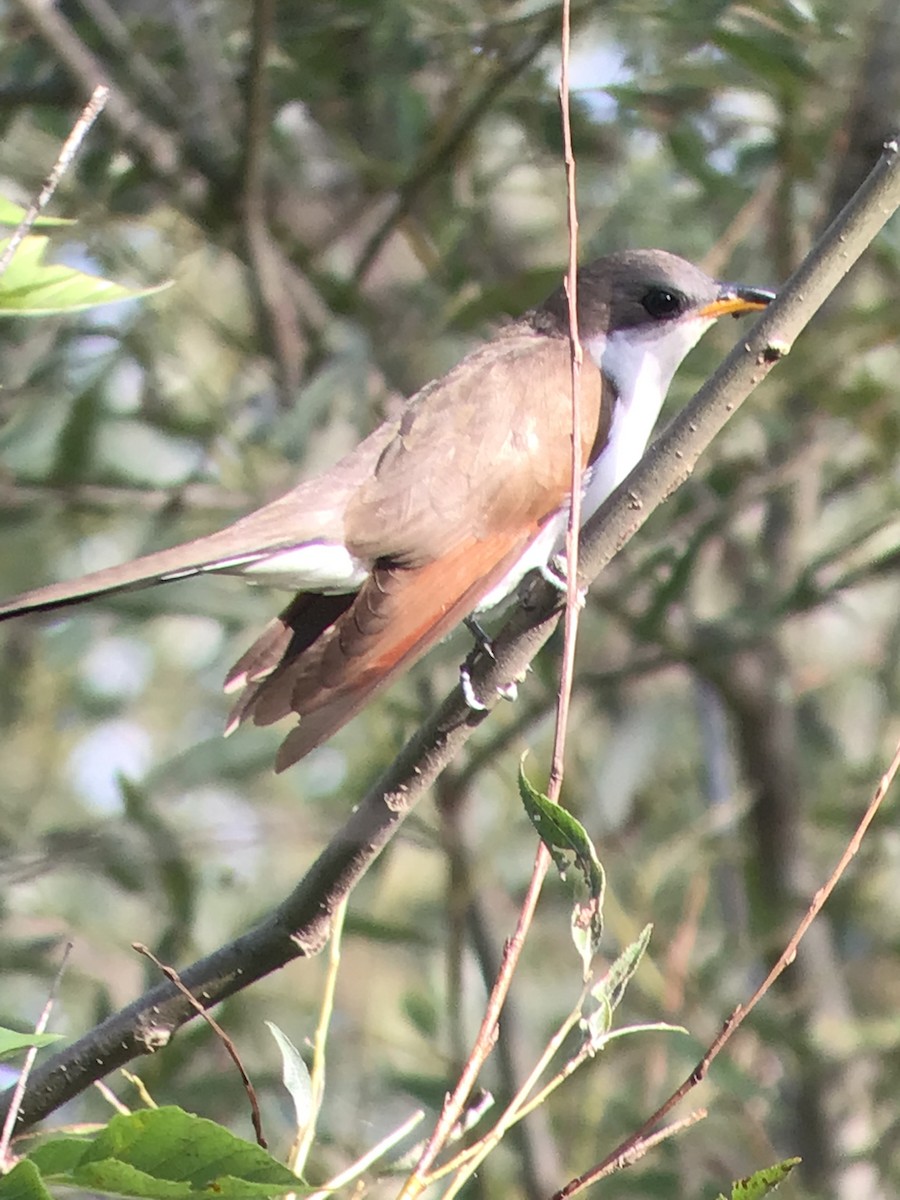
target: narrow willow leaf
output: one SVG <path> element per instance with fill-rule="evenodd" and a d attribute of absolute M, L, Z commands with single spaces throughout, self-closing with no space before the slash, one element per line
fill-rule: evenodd
<path fill-rule="evenodd" d="M 26 214 L 26 210 L 4 197 L 0 196 L 0 226 L 15 228 L 19 226 Z M 34 222 L 34 227 L 59 227 L 72 225 L 76 222 L 69 219 L 55 217 L 39 216 Z"/>
<path fill-rule="evenodd" d="M 609 1031 L 603 1039 L 604 1046 L 612 1041 L 636 1034 L 642 1034 L 658 1032 L 690 1035 L 686 1027 L 672 1024 L 667 1022 L 648 1022 L 619 1027 Z"/>
<path fill-rule="evenodd" d="M 0 316 L 42 316 L 80 311 L 103 304 L 149 296 L 165 288 L 168 284 L 145 288 L 132 289 L 63 265 L 43 263 L 43 256 L 49 240 L 44 237 L 25 237 L 0 282 Z M 0 254 L 9 240 L 4 238 L 0 243 Z"/>
<path fill-rule="evenodd" d="M 0 1026 L 0 1059 L 8 1058 L 26 1049 L 33 1047 L 42 1048 L 61 1040 L 62 1035 L 54 1034 L 19 1033 Z"/>
<path fill-rule="evenodd" d="M 613 1015 L 648 946 L 653 926 L 648 924 L 642 931 L 638 938 L 623 950 L 600 981 L 591 990 L 591 996 L 597 1005 L 596 1011 L 588 1017 L 587 1026 L 590 1040 L 595 1050 L 600 1048 L 609 1037 Z"/>
<path fill-rule="evenodd" d="M 570 870 L 574 871 L 573 890 L 576 896 L 572 914 L 572 936 L 582 960 L 585 979 L 588 974 L 602 934 L 602 909 L 605 886 L 605 876 L 594 847 L 584 827 L 566 810 L 533 787 L 524 774 L 524 759 L 519 768 L 519 790 L 522 803 L 539 836 L 548 850 L 563 879 L 567 878 Z"/>
<path fill-rule="evenodd" d="M 265 1021 L 279 1048 L 282 1059 L 282 1076 L 283 1082 L 294 1103 L 297 1129 L 300 1134 L 307 1129 L 313 1117 L 313 1106 L 312 1083 L 308 1068 L 298 1049 L 279 1027 L 270 1021 Z"/>

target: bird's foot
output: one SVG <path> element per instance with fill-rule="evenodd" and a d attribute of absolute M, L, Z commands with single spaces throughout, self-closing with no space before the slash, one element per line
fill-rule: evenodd
<path fill-rule="evenodd" d="M 543 579 L 565 596 L 568 592 L 568 565 L 564 554 L 555 554 L 542 566 L 538 568 Z M 587 588 L 578 588 L 577 597 L 578 609 L 585 608 Z"/>
<path fill-rule="evenodd" d="M 464 623 L 475 641 L 475 647 L 473 653 L 480 649 L 492 661 L 496 660 L 492 639 L 474 615 L 470 615 L 464 618 Z"/>
<path fill-rule="evenodd" d="M 488 705 L 476 693 L 471 677 L 471 671 L 478 653 L 483 652 L 491 661 L 497 661 L 493 645 L 493 641 L 474 616 L 470 616 L 463 621 L 475 640 L 473 649 L 461 665 L 459 670 L 462 693 L 468 707 L 474 711 L 487 711 Z M 518 694 L 517 684 L 513 681 L 498 688 L 496 693 L 505 700 L 515 701 Z"/>

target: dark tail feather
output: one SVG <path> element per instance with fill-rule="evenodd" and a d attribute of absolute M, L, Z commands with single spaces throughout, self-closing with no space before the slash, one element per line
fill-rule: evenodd
<path fill-rule="evenodd" d="M 230 713 L 225 731 L 228 735 L 243 721 L 255 715 L 253 709 L 264 685 L 274 672 L 298 658 L 352 606 L 356 593 L 334 594 L 300 593 L 291 602 L 269 625 L 229 672 L 224 685 L 225 693 L 246 689 Z M 268 724 L 293 711 L 287 701 L 283 710 L 257 723 Z"/>

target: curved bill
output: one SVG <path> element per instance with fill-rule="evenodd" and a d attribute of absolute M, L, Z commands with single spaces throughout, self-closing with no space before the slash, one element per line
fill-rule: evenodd
<path fill-rule="evenodd" d="M 707 318 L 716 318 L 730 314 L 737 316 L 745 313 L 762 310 L 776 297 L 772 290 L 733 285 L 725 285 L 716 299 L 699 310 L 699 316 Z"/>

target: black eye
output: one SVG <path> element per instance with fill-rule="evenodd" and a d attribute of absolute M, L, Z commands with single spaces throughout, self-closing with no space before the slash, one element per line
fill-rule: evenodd
<path fill-rule="evenodd" d="M 677 315 L 681 311 L 682 299 L 680 293 L 665 288 L 653 287 L 642 297 L 641 304 L 650 317 L 657 319 L 661 319 Z"/>

